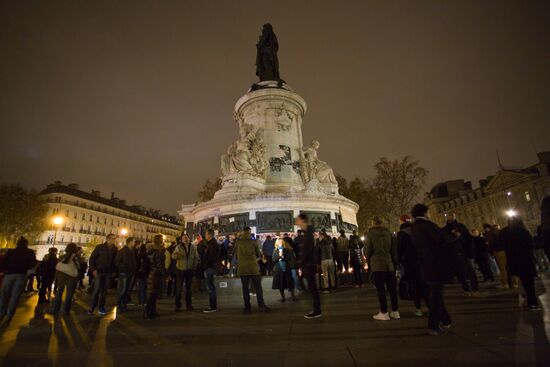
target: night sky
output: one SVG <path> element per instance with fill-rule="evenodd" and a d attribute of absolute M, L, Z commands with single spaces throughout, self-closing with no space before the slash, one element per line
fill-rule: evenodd
<path fill-rule="evenodd" d="M 174 214 L 182 203 L 193 203 L 204 179 L 220 175 L 220 156 L 237 136 L 237 127 L 232 118 L 234 104 L 255 80 L 255 46 L 264 23 L 271 22 L 278 37 L 281 76 L 309 105 L 303 126 L 304 143 L 316 138 L 322 143 L 318 156 L 347 178 L 372 176 L 372 165 L 382 156 L 397 158 L 410 153 L 431 171 L 427 189 L 436 181 L 459 178 L 477 180 L 497 171 L 496 150 L 507 167 L 536 163 L 535 151 L 550 150 L 550 2 L 458 1 L 389 2 L 375 1 L 134 1 L 1 1 L 0 11 L 0 182 L 20 183 L 38 189 L 55 180 L 80 183 L 82 189 L 98 189 L 106 197 L 114 190 L 119 197 Z"/>

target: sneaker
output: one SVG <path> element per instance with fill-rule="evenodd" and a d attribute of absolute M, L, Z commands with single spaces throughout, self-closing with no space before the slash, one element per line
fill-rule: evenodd
<path fill-rule="evenodd" d="M 304 316 L 307 319 L 311 319 L 318 318 L 322 317 L 322 313 L 320 312 L 312 312 Z"/>
<path fill-rule="evenodd" d="M 373 317 L 373 319 L 381 321 L 389 321 L 390 319 L 390 317 L 388 313 L 384 313 L 380 312 L 375 315 L 371 316 Z"/>
<path fill-rule="evenodd" d="M 421 309 L 416 309 L 414 313 L 414 315 L 418 317 L 422 317 L 423 315 L 423 313 Z"/>
<path fill-rule="evenodd" d="M 429 329 L 427 334 L 431 336 L 439 336 L 443 334 L 441 331 L 442 330 L 437 330 Z"/>
<path fill-rule="evenodd" d="M 389 313 L 389 317 L 393 319 L 398 320 L 400 319 L 400 315 L 398 311 L 392 311 Z"/>
<path fill-rule="evenodd" d="M 322 290 L 321 293 L 324 294 L 330 294 L 330 291 L 328 290 Z"/>
<path fill-rule="evenodd" d="M 108 314 L 107 313 L 105 309 L 106 308 L 99 308 L 98 313 L 100 316 L 104 316 Z"/>
<path fill-rule="evenodd" d="M 204 310 L 203 309 L 203 313 L 210 313 L 217 312 L 217 309 L 213 308 L 208 308 Z"/>
<path fill-rule="evenodd" d="M 471 296 L 475 298 L 481 298 L 483 297 L 481 293 L 478 291 L 473 291 L 472 293 L 471 291 Z"/>
<path fill-rule="evenodd" d="M 452 327 L 452 323 L 444 324 L 445 323 L 440 323 L 440 328 L 445 329 L 443 330 L 448 330 Z"/>
<path fill-rule="evenodd" d="M 256 293 L 250 292 L 249 295 L 253 297 L 256 297 Z"/>

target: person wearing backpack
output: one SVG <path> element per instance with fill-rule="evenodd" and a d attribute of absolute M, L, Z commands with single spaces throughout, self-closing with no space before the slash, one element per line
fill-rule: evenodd
<path fill-rule="evenodd" d="M 66 289 L 65 300 L 63 303 L 63 310 L 65 315 L 69 314 L 72 303 L 72 299 L 79 279 L 79 267 L 80 261 L 77 253 L 78 249 L 75 243 L 69 243 L 66 247 L 64 255 L 56 265 L 56 272 L 55 279 L 57 286 L 57 292 L 51 306 L 51 313 L 56 316 L 60 311 L 62 300 L 62 295 Z"/>

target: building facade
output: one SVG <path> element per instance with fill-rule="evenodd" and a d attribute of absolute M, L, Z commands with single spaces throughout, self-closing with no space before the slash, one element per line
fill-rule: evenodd
<path fill-rule="evenodd" d="M 455 213 L 460 221 L 468 227 L 481 229 L 484 223 L 497 224 L 501 226 L 505 226 L 510 215 L 520 215 L 527 227 L 533 234 L 540 223 L 540 211 L 542 199 L 550 194 L 550 152 L 538 153 L 539 162 L 526 168 L 514 169 L 500 168 L 496 174 L 480 181 L 478 188 L 473 189 L 471 183 L 463 180 L 453 180 L 436 184 L 426 196 L 425 204 L 429 207 L 429 213 L 432 219 L 439 225 L 445 225 L 447 214 Z"/>
<path fill-rule="evenodd" d="M 49 227 L 40 237 L 36 247 L 39 258 L 52 246 L 58 247 L 62 250 L 68 243 L 73 242 L 81 246 L 92 246 L 104 241 L 106 234 L 116 234 L 120 244 L 126 238 L 131 236 L 144 241 L 152 241 L 153 235 L 162 234 L 167 242 L 175 241 L 175 238 L 181 234 L 182 224 L 178 218 L 152 210 L 148 210 L 140 206 L 134 205 L 127 205 L 125 201 L 117 198 L 112 193 L 111 198 L 102 197 L 99 191 L 94 190 L 87 192 L 80 190 L 78 184 L 63 185 L 58 182 L 49 186 L 40 193 L 49 207 L 47 218 Z"/>

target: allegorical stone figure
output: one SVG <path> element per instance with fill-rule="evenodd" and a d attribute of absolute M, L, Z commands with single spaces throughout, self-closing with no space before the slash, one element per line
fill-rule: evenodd
<path fill-rule="evenodd" d="M 239 131 L 240 135 L 239 139 L 229 147 L 227 153 L 221 157 L 221 169 L 224 176 L 234 173 L 242 173 L 249 174 L 254 176 L 263 177 L 267 167 L 267 163 L 265 159 L 265 148 L 262 136 L 262 129 L 255 130 L 251 125 L 242 124 Z"/>
<path fill-rule="evenodd" d="M 256 68 L 256 75 L 259 77 L 260 81 L 266 81 L 270 80 L 281 81 L 279 74 L 279 66 L 277 54 L 279 46 L 278 41 L 271 24 L 267 23 L 263 27 L 262 33 L 256 46 L 257 47 Z"/>
<path fill-rule="evenodd" d="M 303 162 L 302 169 L 303 178 L 306 183 L 316 178 L 320 183 L 326 183 L 337 184 L 335 176 L 331 167 L 325 162 L 317 158 L 317 151 L 320 147 L 320 143 L 314 139 L 308 147 L 303 148 L 304 158 Z"/>

